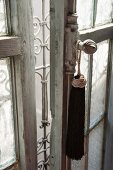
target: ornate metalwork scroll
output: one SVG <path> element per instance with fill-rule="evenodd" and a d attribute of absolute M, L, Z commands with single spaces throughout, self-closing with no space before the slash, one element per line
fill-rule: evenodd
<path fill-rule="evenodd" d="M 50 54 L 49 53 L 50 49 L 49 44 L 50 31 L 49 18 L 49 0 L 48 1 L 44 0 L 41 0 L 39 3 L 39 0 L 35 0 L 33 1 L 34 9 L 34 41 L 35 55 L 36 69 L 35 67 L 36 81 L 36 97 L 37 101 L 36 105 L 37 115 L 37 119 L 39 119 L 37 123 L 38 127 L 38 134 L 39 138 L 37 142 L 38 168 L 38 170 L 47 170 L 49 166 L 49 157 L 50 143 L 49 139 L 50 135 L 50 123 L 49 119 L 50 115 L 49 106 L 49 81 L 50 62 L 49 61 Z M 37 12 L 39 9 L 39 13 Z"/>

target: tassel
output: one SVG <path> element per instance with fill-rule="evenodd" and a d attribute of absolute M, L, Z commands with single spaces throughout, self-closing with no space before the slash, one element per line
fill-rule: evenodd
<path fill-rule="evenodd" d="M 79 67 L 78 71 L 79 75 L 78 73 L 74 78 L 72 82 L 72 86 L 70 92 L 69 104 L 68 109 L 68 126 L 67 131 L 66 148 L 66 154 L 69 158 L 77 160 L 80 160 L 84 154 L 84 133 L 85 115 L 85 89 L 86 81 L 83 75 L 80 74 L 80 58 L 79 60 L 78 67 Z"/>

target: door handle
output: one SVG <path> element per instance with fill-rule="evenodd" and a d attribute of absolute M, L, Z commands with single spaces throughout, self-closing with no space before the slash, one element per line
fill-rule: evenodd
<path fill-rule="evenodd" d="M 75 68 L 77 59 L 77 52 L 78 50 L 83 51 L 87 54 L 92 55 L 97 51 L 97 45 L 93 40 L 89 39 L 86 40 L 82 42 L 82 41 L 78 39 L 79 37 L 77 21 L 77 15 L 75 14 L 73 15 L 69 15 L 67 18 L 67 26 L 65 28 L 65 70 L 66 74 L 73 74 L 75 72 Z"/>
<path fill-rule="evenodd" d="M 79 50 L 83 51 L 87 54 L 91 55 L 95 53 L 97 50 L 97 45 L 93 40 L 89 39 L 86 40 L 82 42 L 83 41 L 79 40 L 77 42 L 77 50 Z"/>
<path fill-rule="evenodd" d="M 83 51 L 87 54 L 92 55 L 97 51 L 97 45 L 93 40 L 89 39 L 86 40 L 82 42 L 81 40 L 76 41 L 76 44 L 75 41 L 72 45 L 70 42 L 71 42 L 71 38 L 70 36 L 70 41 L 66 42 L 67 44 L 67 50 L 65 62 L 66 71 L 70 74 L 71 72 L 73 75 L 73 71 L 74 72 L 77 59 L 77 55 L 76 55 L 78 50 Z"/>

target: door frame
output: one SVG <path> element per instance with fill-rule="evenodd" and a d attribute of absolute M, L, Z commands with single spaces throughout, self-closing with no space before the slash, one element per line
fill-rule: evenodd
<path fill-rule="evenodd" d="M 6 36 L 4 36 L 4 45 L 3 51 L 0 46 L 0 48 L 2 57 L 3 56 L 8 56 L 13 59 L 12 60 L 12 68 L 13 84 L 15 96 L 14 101 L 16 112 L 14 116 L 14 124 L 16 121 L 16 146 L 17 160 L 16 164 L 17 164 L 19 169 L 24 170 L 37 170 L 37 134 L 36 117 L 35 94 L 35 68 L 34 49 L 34 45 L 33 22 L 32 5 L 31 0 L 5 0 L 6 8 L 6 12 L 8 32 Z M 16 165 L 12 165 L 9 169 L 16 168 L 18 167 Z"/>
<path fill-rule="evenodd" d="M 63 58 L 64 54 L 64 8 L 65 0 L 59 1 L 61 0 L 51 0 L 50 3 L 50 18 L 51 16 L 50 25 L 50 49 L 51 49 L 50 52 L 50 100 L 51 106 L 50 106 L 52 118 L 51 131 L 51 135 L 50 140 L 51 144 L 50 151 L 50 170 L 61 170 L 61 166 L 62 162 L 61 163 L 62 151 L 62 120 L 63 100 L 63 68 L 64 62 Z"/>

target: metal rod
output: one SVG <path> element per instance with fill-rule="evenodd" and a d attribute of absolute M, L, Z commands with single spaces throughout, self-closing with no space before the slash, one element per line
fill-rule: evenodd
<path fill-rule="evenodd" d="M 35 71 L 42 70 L 40 69 L 45 69 L 50 67 L 50 64 L 46 64 L 44 67 L 44 65 L 37 67 L 35 67 Z"/>
<path fill-rule="evenodd" d="M 42 83 L 42 120 L 46 119 L 45 118 L 45 116 L 47 116 L 46 100 L 45 95 L 46 97 L 46 83 Z M 43 81 L 46 81 L 46 55 L 45 50 L 46 50 L 44 45 L 43 47 Z M 45 18 L 45 0 L 42 0 L 42 19 L 44 22 Z M 45 43 L 45 25 L 42 25 L 43 39 L 43 43 Z"/>
<path fill-rule="evenodd" d="M 88 92 L 87 101 L 88 99 L 87 103 L 86 114 L 87 112 L 86 121 L 86 131 L 89 132 L 89 131 L 90 123 L 90 114 L 91 102 L 91 98 L 92 84 L 92 77 L 93 63 L 93 55 L 90 55 L 89 58 L 89 62 L 88 77 L 88 83 L 87 87 L 88 89 L 87 88 Z M 86 154 L 85 159 L 85 170 L 88 170 L 88 159 L 89 145 L 89 133 L 88 134 L 86 137 L 86 144 L 85 148 L 86 146 L 85 151 Z"/>
<path fill-rule="evenodd" d="M 69 98 L 70 94 L 71 84 L 72 76 L 73 74 L 68 73 L 66 74 L 67 76 L 67 123 L 68 121 L 68 112 Z M 66 170 L 70 170 L 71 166 L 71 158 L 70 160 L 67 156 L 66 159 Z"/>
<path fill-rule="evenodd" d="M 48 120 L 48 109 L 47 94 L 47 88 L 46 73 L 46 58 L 45 58 L 46 56 L 45 49 L 46 51 L 45 46 L 43 46 L 43 78 L 42 82 L 43 80 L 42 85 L 42 121 Z M 45 0 L 42 0 L 42 20 L 44 23 L 45 19 Z M 47 149 L 46 141 L 44 141 L 44 162 L 48 161 L 47 160 L 47 152 L 46 147 Z M 43 23 L 42 28 L 42 29 L 43 35 L 42 33 L 43 37 L 43 44 L 45 44 L 45 26 Z M 43 123 L 44 127 L 43 125 L 44 135 L 44 139 L 46 138 L 46 134 L 47 134 L 46 130 L 46 126 L 48 125 L 44 124 Z M 44 164 L 44 166 L 45 170 L 47 170 L 47 164 Z"/>
<path fill-rule="evenodd" d="M 97 8 L 98 0 L 93 0 L 93 12 L 92 25 L 93 29 L 95 26 L 95 24 L 97 12 Z"/>
<path fill-rule="evenodd" d="M 110 40 L 109 43 L 109 48 L 108 59 L 107 72 L 106 87 L 106 95 L 105 108 L 105 112 L 104 121 L 105 119 L 104 124 L 104 128 L 103 143 L 103 151 L 105 151 L 107 136 L 107 122 L 108 124 L 107 120 L 108 112 L 109 102 L 110 88 L 110 84 L 112 72 L 112 63 L 113 49 L 113 40 Z M 105 152 L 103 152 L 102 161 L 102 165 L 101 169 L 104 169 L 105 156 Z"/>

